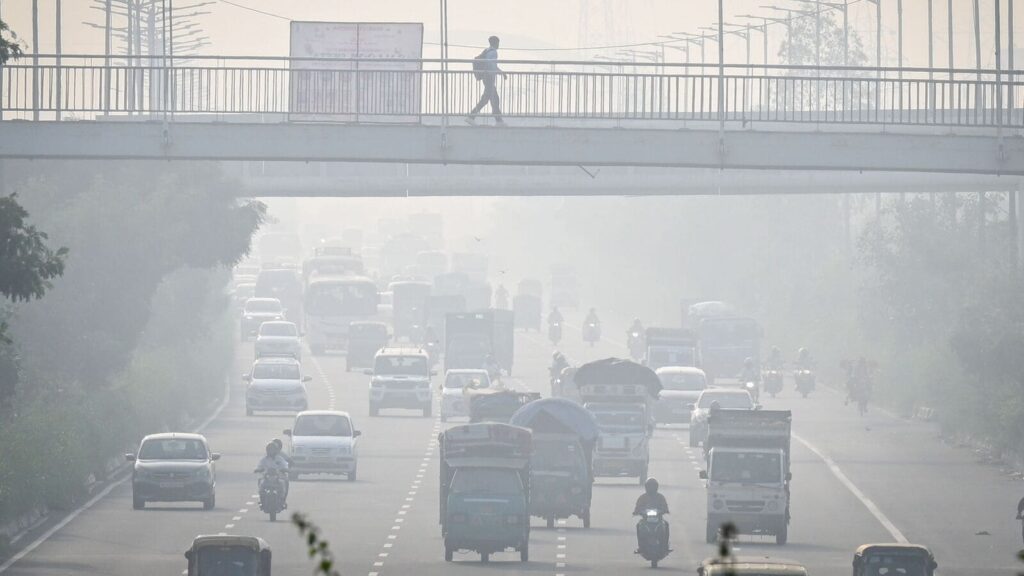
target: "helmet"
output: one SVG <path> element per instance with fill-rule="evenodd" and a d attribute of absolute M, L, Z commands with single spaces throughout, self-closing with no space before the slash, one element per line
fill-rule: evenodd
<path fill-rule="evenodd" d="M 645 490 L 648 494 L 652 494 L 657 492 L 659 488 L 659 482 L 654 478 L 648 478 L 644 484 Z"/>
<path fill-rule="evenodd" d="M 266 452 L 267 456 L 274 456 L 277 452 L 277 445 L 272 441 L 266 445 Z"/>
<path fill-rule="evenodd" d="M 808 351 L 805 347 L 800 347 L 798 350 L 798 355 L 800 358 L 804 358 L 808 356 L 809 352 Z"/>
<path fill-rule="evenodd" d="M 279 452 L 284 449 L 283 448 L 283 444 L 282 440 L 278 438 L 275 438 L 270 442 L 275 445 L 277 451 Z"/>
<path fill-rule="evenodd" d="M 719 401 L 715 400 L 716 401 L 712 401 L 709 407 L 709 410 L 714 411 L 721 409 L 721 405 Z"/>
<path fill-rule="evenodd" d="M 633 324 L 641 324 L 641 320 L 637 317 L 633 319 Z"/>
<path fill-rule="evenodd" d="M 749 368 L 753 367 L 754 363 L 754 361 L 752 357 L 746 357 L 743 362 L 745 367 Z"/>

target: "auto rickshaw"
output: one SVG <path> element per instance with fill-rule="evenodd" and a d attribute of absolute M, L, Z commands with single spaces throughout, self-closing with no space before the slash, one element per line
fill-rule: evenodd
<path fill-rule="evenodd" d="M 914 544 L 884 543 L 886 544 L 866 544 L 861 546 L 856 550 L 853 561 L 853 576 L 859 576 L 899 575 L 904 576 L 933 576 L 938 565 L 931 551 L 925 546 Z"/>
<path fill-rule="evenodd" d="M 218 576 L 226 574 L 240 574 L 258 576 L 271 576 L 271 551 L 269 545 L 263 539 L 252 536 L 224 535 L 200 535 L 194 539 L 191 546 L 184 554 L 188 562 L 187 569 L 187 576 Z"/>
<path fill-rule="evenodd" d="M 387 344 L 389 340 L 387 325 L 383 322 L 363 321 L 349 323 L 349 338 L 346 359 L 346 370 L 350 371 L 354 368 L 372 368 L 374 364 L 374 358 L 377 352 Z"/>

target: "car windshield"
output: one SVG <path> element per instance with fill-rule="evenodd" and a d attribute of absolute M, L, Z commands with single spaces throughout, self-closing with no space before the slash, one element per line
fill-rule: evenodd
<path fill-rule="evenodd" d="M 424 356 L 413 355 L 401 356 L 396 355 L 394 356 L 389 355 L 385 356 L 378 356 L 375 361 L 374 371 L 375 375 L 409 375 L 424 376 L 429 373 L 427 358 Z"/>
<path fill-rule="evenodd" d="M 260 336 L 283 336 L 294 337 L 298 335 L 297 330 L 295 325 L 290 323 L 263 323 L 260 328 Z"/>
<path fill-rule="evenodd" d="M 488 378 L 486 374 L 482 373 L 454 373 L 448 375 L 445 382 L 445 388 L 454 389 L 459 389 L 467 387 L 474 388 L 484 388 L 488 387 Z"/>
<path fill-rule="evenodd" d="M 219 576 L 258 576 L 258 552 L 243 546 L 207 546 L 199 549 L 197 562 L 198 566 L 197 574 Z"/>
<path fill-rule="evenodd" d="M 923 558 L 918 558 L 883 554 L 881 555 L 873 555 L 867 557 L 865 563 L 866 569 L 864 573 L 871 576 L 926 576 L 927 572 Z"/>
<path fill-rule="evenodd" d="M 750 409 L 754 406 L 751 397 L 745 393 L 705 393 L 701 395 L 698 404 L 698 408 L 709 408 L 712 402 L 718 402 L 721 408 L 726 409 Z"/>
<path fill-rule="evenodd" d="M 138 459 L 143 460 L 205 460 L 209 457 L 203 440 L 191 439 L 165 438 L 163 439 L 150 439 L 145 441 L 140 448 Z"/>
<path fill-rule="evenodd" d="M 666 373 L 658 375 L 664 390 L 683 391 L 702 391 L 705 387 L 705 377 L 698 373 Z"/>
<path fill-rule="evenodd" d="M 711 465 L 711 480 L 726 482 L 755 483 L 776 483 L 781 481 L 781 471 L 780 455 L 776 453 L 744 453 L 722 452 L 714 455 Z"/>
<path fill-rule="evenodd" d="M 298 417 L 296 421 L 292 432 L 294 436 L 352 436 L 352 429 L 350 421 L 346 416 L 332 414 L 306 414 Z"/>
<path fill-rule="evenodd" d="M 245 306 L 245 311 L 248 313 L 280 313 L 282 309 L 281 303 L 276 300 L 249 300 Z"/>
<path fill-rule="evenodd" d="M 515 470 L 493 469 L 461 469 L 456 471 L 451 484 L 451 494 L 517 494 L 522 492 L 522 485 L 518 474 Z"/>
<path fill-rule="evenodd" d="M 300 380 L 300 370 L 298 364 L 288 363 L 258 363 L 253 367 L 252 379 Z"/>

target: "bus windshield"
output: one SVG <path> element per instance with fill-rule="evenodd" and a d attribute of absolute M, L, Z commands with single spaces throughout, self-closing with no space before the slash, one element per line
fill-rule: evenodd
<path fill-rule="evenodd" d="M 340 315 L 369 316 L 376 313 L 377 305 L 376 286 L 369 282 L 332 282 L 330 283 L 315 283 L 308 288 L 306 299 L 306 311 L 311 314 L 322 315 Z"/>

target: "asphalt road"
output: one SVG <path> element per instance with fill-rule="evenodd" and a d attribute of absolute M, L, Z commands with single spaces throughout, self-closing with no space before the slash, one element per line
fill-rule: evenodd
<path fill-rule="evenodd" d="M 767 408 L 793 409 L 795 430 L 790 543 L 781 547 L 766 539 L 740 538 L 738 554 L 790 558 L 805 564 L 813 574 L 848 574 L 853 551 L 860 543 L 905 539 L 932 547 L 945 574 L 1011 574 L 1022 532 L 1013 515 L 1024 485 L 965 449 L 942 444 L 931 425 L 897 419 L 875 410 L 862 418 L 836 394 L 821 388 L 808 400 L 799 399 L 789 385 L 779 398 L 763 401 Z M 425 418 L 415 412 L 384 411 L 380 417 L 368 417 L 366 375 L 345 372 L 344 356 L 324 356 L 303 361 L 314 379 L 309 385 L 312 407 L 348 410 L 361 432 L 358 482 L 337 477 L 309 478 L 292 483 L 289 511 L 303 511 L 322 527 L 345 575 L 366 576 L 503 573 L 560 575 L 649 573 L 650 568 L 632 552 L 635 546 L 633 504 L 640 491 L 633 480 L 600 479 L 594 491 L 593 527 L 585 531 L 576 518 L 548 530 L 536 519 L 531 534 L 531 562 L 521 564 L 513 553 L 493 555 L 491 563 L 482 566 L 474 554 L 457 555 L 454 563 L 444 563 L 438 518 L 438 456 L 434 439 L 442 426 L 437 417 Z M 256 534 L 271 543 L 276 574 L 309 574 L 311 567 L 296 529 L 286 521 L 271 522 L 257 507 L 254 468 L 266 442 L 292 424 L 289 415 L 245 417 L 242 380 L 231 385 L 231 398 L 224 411 L 203 431 L 219 453 L 217 507 L 209 512 L 196 505 L 151 505 L 142 511 L 132 511 L 129 483 L 121 484 L 8 569 L 6 575 L 100 574 L 105 575 L 180 574 L 186 566 L 182 554 L 196 534 Z M 670 506 L 674 550 L 659 570 L 691 572 L 715 547 L 704 543 L 705 493 L 697 474 L 702 460 L 698 449 L 688 449 L 686 427 L 658 427 L 652 442 L 651 474 L 659 479 Z M 514 384 L 549 394 L 546 372 L 552 348 L 539 333 L 518 333 Z M 605 341 L 592 348 L 584 346 L 570 325 L 561 349 L 576 363 L 626 352 L 620 345 Z M 250 344 L 238 347 L 238 375 L 252 360 Z"/>

